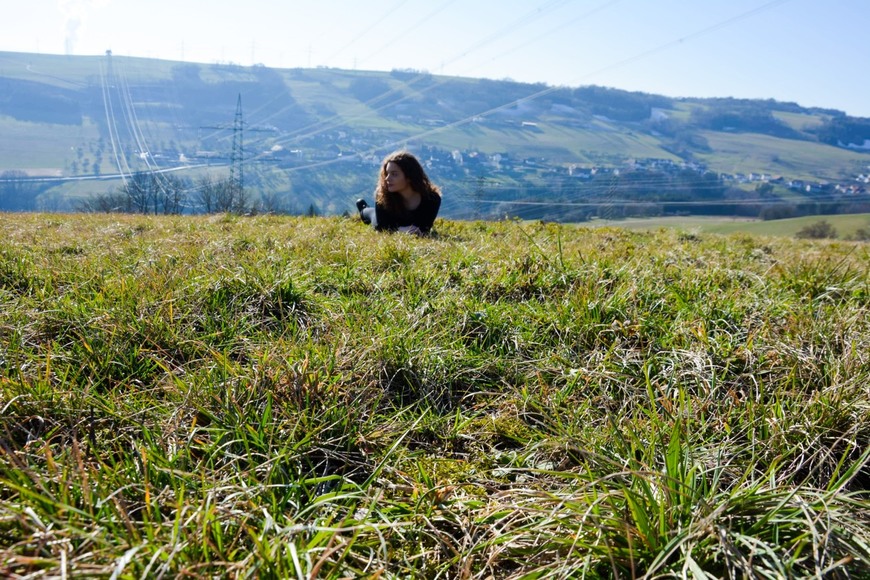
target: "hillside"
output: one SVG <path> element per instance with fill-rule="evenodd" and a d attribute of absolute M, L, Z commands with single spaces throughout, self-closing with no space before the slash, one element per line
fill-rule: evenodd
<path fill-rule="evenodd" d="M 173 62 L 113 56 L 79 58 L 0 52 L 0 170 L 7 178 L 42 177 L 49 181 L 19 184 L 0 199 L 6 209 L 69 209 L 80 199 L 118 187 L 118 173 L 173 170 L 193 181 L 206 174 L 225 175 L 233 153 L 234 137 L 241 137 L 247 188 L 277 211 L 339 213 L 351 208 L 354 198 L 371 193 L 376 162 L 391 149 L 407 145 L 427 158 L 433 177 L 450 191 L 443 212 L 451 217 L 514 217 L 583 220 L 592 215 L 686 213 L 720 213 L 757 216 L 768 207 L 787 205 L 799 214 L 866 211 L 870 153 L 861 148 L 870 137 L 870 120 L 851 118 L 837 111 L 802 108 L 790 103 L 725 99 L 678 99 L 590 86 L 572 88 L 431 75 L 414 71 L 375 72 L 328 69 L 277 69 Z"/>
<path fill-rule="evenodd" d="M 356 220 L 336 217 L 60 215 L 22 213 L 0 222 L 0 577 L 494 578 L 785 577 L 864 578 L 870 569 L 870 255 L 855 244 L 661 231 L 598 230 L 541 223 L 438 221 L 434 238 L 379 234 Z"/>

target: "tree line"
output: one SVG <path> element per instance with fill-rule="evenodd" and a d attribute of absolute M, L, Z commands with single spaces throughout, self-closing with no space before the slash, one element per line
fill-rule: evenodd
<path fill-rule="evenodd" d="M 271 211 L 275 208 L 262 208 L 262 199 L 255 203 L 247 191 L 236 181 L 229 179 L 216 179 L 208 174 L 194 181 L 166 173 L 143 172 L 133 173 L 122 185 L 113 191 L 93 196 L 80 202 L 77 209 L 81 211 L 90 212 L 129 213 L 163 215 L 178 215 L 188 213 L 228 213 L 243 214 L 255 212 L 259 210 Z"/>
<path fill-rule="evenodd" d="M 26 172 L 19 170 L 8 170 L 0 173 L 0 209 L 7 211 L 32 211 L 37 209 L 37 200 L 39 196 L 45 189 L 45 185 L 30 178 Z"/>

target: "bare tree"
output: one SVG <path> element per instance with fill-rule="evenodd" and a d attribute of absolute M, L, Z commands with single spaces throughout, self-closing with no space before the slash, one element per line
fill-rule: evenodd
<path fill-rule="evenodd" d="M 125 183 L 121 188 L 121 192 L 129 198 L 129 205 L 134 213 L 148 214 L 155 196 L 153 189 L 153 176 L 147 172 L 136 172 Z"/>
<path fill-rule="evenodd" d="M 37 182 L 30 178 L 26 172 L 19 170 L 7 170 L 0 174 L 0 209 L 15 211 L 28 211 L 36 209 L 36 199 L 41 191 L 41 187 Z"/>
<path fill-rule="evenodd" d="M 199 178 L 196 185 L 194 198 L 195 202 L 205 213 L 209 214 L 215 211 L 217 200 L 217 184 L 211 175 L 207 174 Z"/>
<path fill-rule="evenodd" d="M 252 208 L 248 199 L 247 192 L 236 185 L 229 179 L 214 180 L 211 175 L 205 175 L 197 183 L 197 191 L 196 200 L 205 213 L 231 213 L 242 214 L 250 212 Z"/>
<path fill-rule="evenodd" d="M 268 214 L 280 214 L 287 213 L 284 201 L 275 191 L 266 191 L 261 194 L 258 210 L 260 212 Z"/>
<path fill-rule="evenodd" d="M 81 201 L 76 206 L 78 211 L 93 213 L 133 213 L 130 199 L 125 193 L 118 191 L 102 194 L 96 195 Z"/>
<path fill-rule="evenodd" d="M 231 180 L 226 180 L 219 189 L 218 204 L 217 211 L 230 213 L 241 214 L 248 213 L 251 209 L 247 194 L 244 188 L 241 188 Z"/>
<path fill-rule="evenodd" d="M 187 202 L 187 196 L 188 182 L 173 175 L 169 174 L 161 177 L 158 185 L 161 198 L 161 204 L 162 212 L 167 215 L 177 215 L 182 213 Z"/>
<path fill-rule="evenodd" d="M 184 180 L 171 175 L 162 175 L 151 172 L 136 172 L 115 193 L 97 197 L 84 205 L 85 210 L 100 211 L 115 211 L 145 214 L 179 214 L 183 212 L 186 202 L 188 183 Z"/>

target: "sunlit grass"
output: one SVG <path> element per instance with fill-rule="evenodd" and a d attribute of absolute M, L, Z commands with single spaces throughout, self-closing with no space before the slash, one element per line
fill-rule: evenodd
<path fill-rule="evenodd" d="M 547 224 L 438 222 L 434 238 L 379 234 L 350 219 L 14 215 L 0 224 L 0 577 L 429 577 L 464 578 L 609 577 L 861 577 L 870 569 L 869 441 L 870 437 L 870 284 L 864 245 L 662 231 L 593 230 Z"/>

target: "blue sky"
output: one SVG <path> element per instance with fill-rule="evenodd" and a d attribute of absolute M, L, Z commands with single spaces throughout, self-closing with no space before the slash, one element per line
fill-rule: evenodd
<path fill-rule="evenodd" d="M 87 55 L 100 55 L 110 48 L 114 54 L 200 62 L 260 63 L 275 67 L 325 66 L 365 70 L 417 69 L 439 74 L 514 80 L 571 86 L 592 84 L 680 97 L 772 98 L 811 107 L 835 108 L 856 116 L 870 117 L 870 79 L 866 64 L 870 39 L 870 0 L 498 0 L 170 0 L 29 0 L 17 3 L 0 22 L 0 51 Z"/>

